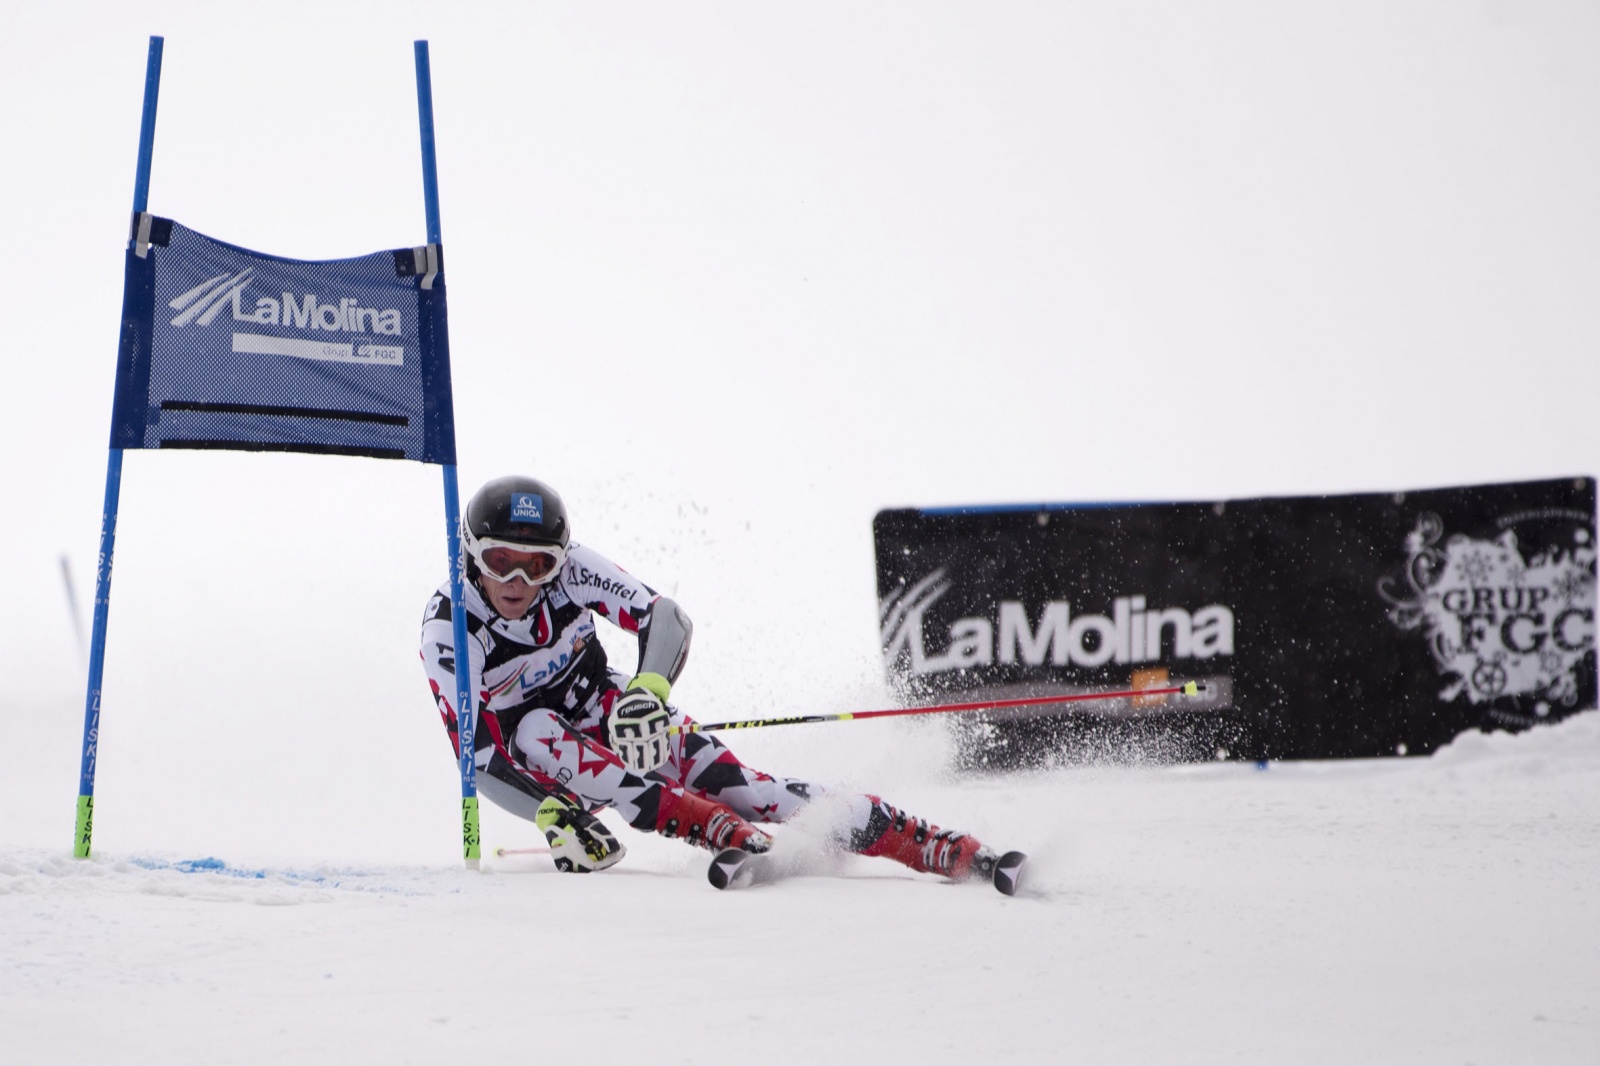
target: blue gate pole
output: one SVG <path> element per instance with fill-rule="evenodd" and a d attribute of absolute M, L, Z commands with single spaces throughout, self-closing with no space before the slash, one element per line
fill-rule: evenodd
<path fill-rule="evenodd" d="M 476 707 L 470 683 L 470 654 L 464 598 L 463 562 L 460 535 L 460 506 L 456 465 L 443 463 L 442 468 L 452 610 L 456 689 L 455 697 L 461 785 L 461 819 L 464 861 L 468 869 L 479 869 L 481 856 L 479 812 L 475 781 Z M 428 41 L 415 41 L 414 46 L 428 244 L 437 246 L 442 243 L 438 190 Z"/>
<path fill-rule="evenodd" d="M 94 792 L 102 686 L 116 526 L 118 513 L 123 452 L 114 446 L 109 450 L 98 557 L 80 770 L 80 780 L 73 853 L 76 858 L 89 858 L 92 841 Z M 164 39 L 158 35 L 150 37 L 133 205 L 135 216 L 147 209 L 156 114 Z"/>

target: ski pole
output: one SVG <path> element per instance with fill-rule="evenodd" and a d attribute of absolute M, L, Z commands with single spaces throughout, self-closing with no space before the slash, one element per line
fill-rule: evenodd
<path fill-rule="evenodd" d="M 900 708 L 827 715 L 816 715 L 711 723 L 692 723 L 669 726 L 667 731 L 671 734 L 865 719 L 896 716 L 946 713 L 1072 702 L 1169 695 L 1197 696 L 1206 690 L 1204 685 L 1191 681 L 1175 686 L 997 700 L 989 700 L 925 707 Z"/>

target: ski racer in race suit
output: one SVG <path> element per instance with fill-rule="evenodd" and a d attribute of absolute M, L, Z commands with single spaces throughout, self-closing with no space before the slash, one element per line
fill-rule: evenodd
<path fill-rule="evenodd" d="M 505 477 L 486 484 L 470 501 L 463 519 L 470 688 L 479 702 L 475 754 L 478 791 L 499 807 L 536 823 L 548 838 L 557 868 L 577 872 L 605 869 L 621 859 L 626 849 L 593 813 L 609 805 L 632 827 L 710 848 L 766 852 L 773 841 L 756 823 L 783 822 L 823 792 L 815 784 L 751 770 L 714 736 L 697 732 L 668 733 L 667 726 L 691 722 L 668 700 L 690 647 L 691 625 L 681 608 L 591 549 L 571 541 L 565 508 L 553 488 L 529 477 Z M 997 856 L 971 836 L 932 827 L 872 795 L 840 797 L 847 816 L 837 839 L 850 852 L 891 858 L 913 869 L 957 879 L 991 876 Z M 448 581 L 429 600 L 422 626 L 421 653 L 436 704 L 460 758 L 454 700 L 457 663 Z M 638 673 L 631 678 L 610 668 L 596 633 L 595 614 L 639 637 Z"/>

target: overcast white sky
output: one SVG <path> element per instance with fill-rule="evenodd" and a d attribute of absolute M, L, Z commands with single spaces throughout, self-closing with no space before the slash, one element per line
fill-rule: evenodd
<path fill-rule="evenodd" d="M 880 506 L 1043 500 L 1166 499 L 1398 489 L 1600 472 L 1594 408 L 1600 335 L 1600 7 L 1587 3 L 1452 3 L 973 3 L 59 4 L 0 10 L 0 177 L 8 237 L 0 268 L 5 343 L 0 742 L 59 770 L 63 843 L 73 791 L 83 686 L 56 565 L 69 553 L 86 602 L 96 541 L 147 35 L 167 36 L 150 209 L 229 242 L 301 259 L 352 255 L 423 241 L 411 40 L 431 38 L 463 490 L 506 471 L 537 473 L 565 494 L 580 537 L 684 602 L 699 628 L 681 699 L 704 719 L 775 708 L 844 710 L 879 698 L 869 521 Z M 405 464 L 276 456 L 128 454 L 111 624 L 101 784 L 133 811 L 157 780 L 175 790 L 145 811 L 181 811 L 180 782 L 268 797 L 309 779 L 357 803 L 351 761 L 378 756 L 447 820 L 452 773 L 415 658 L 416 617 L 444 565 L 438 470 Z M 246 759 L 205 772 L 219 749 Z M 750 739 L 776 757 L 795 741 Z"/>

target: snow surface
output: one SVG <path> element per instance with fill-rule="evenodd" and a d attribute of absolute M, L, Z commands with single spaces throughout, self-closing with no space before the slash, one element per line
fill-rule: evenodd
<path fill-rule="evenodd" d="M 8 1061 L 225 1062 L 335 1061 L 438 1062 L 525 1056 L 552 1061 L 973 1062 L 1594 1063 L 1600 1038 L 1600 714 L 1591 712 L 1525 736 L 1468 734 L 1430 758 L 1340 763 L 1101 768 L 977 781 L 932 781 L 882 765 L 905 805 L 1035 853 L 1028 892 L 1013 899 L 848 856 L 834 876 L 809 876 L 729 894 L 708 887 L 705 854 L 631 833 L 623 865 L 590 878 L 557 874 L 542 856 L 491 860 L 483 875 L 437 864 L 338 866 L 301 862 L 184 873 L 167 857 L 107 849 L 85 864 L 56 849 L 0 847 L 0 924 L 6 931 L 0 1010 Z M 923 754 L 936 737 L 886 723 Z"/>
<path fill-rule="evenodd" d="M 0 198 L 8 207 L 0 279 L 0 590 L 0 1060 L 453 1062 L 491 1057 L 713 1061 L 928 1061 L 1561 1063 L 1599 1061 L 1595 716 L 1518 738 L 1467 736 L 1429 760 L 1297 766 L 1098 767 L 1027 778 L 954 779 L 939 729 L 878 721 L 739 733 L 736 748 L 752 765 L 885 795 L 920 814 L 1039 855 L 1038 895 L 1013 901 L 866 863 L 737 896 L 714 893 L 689 849 L 628 833 L 629 860 L 603 877 L 561 878 L 535 858 L 458 870 L 457 779 L 415 655 L 417 617 L 443 572 L 438 471 L 410 464 L 288 456 L 130 453 L 124 465 L 91 863 L 68 861 L 85 685 L 58 565 L 67 556 L 85 605 L 95 559 L 146 35 L 167 36 L 150 208 L 222 240 L 291 257 L 340 257 L 423 241 L 410 41 L 431 39 L 462 486 L 525 470 L 560 487 L 583 539 L 686 604 L 697 638 L 677 698 L 701 720 L 881 707 L 870 519 L 882 506 L 1240 496 L 1404 489 L 1600 472 L 1600 123 L 1600 7 L 1578 0 L 1118 3 L 1011 2 L 295 3 L 128 2 L 0 5 Z M 489 809 L 486 844 L 534 844 L 529 827 Z M 175 866 L 214 857 L 226 873 Z"/>

